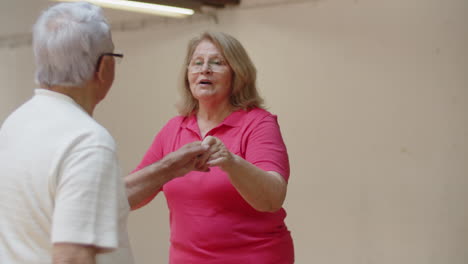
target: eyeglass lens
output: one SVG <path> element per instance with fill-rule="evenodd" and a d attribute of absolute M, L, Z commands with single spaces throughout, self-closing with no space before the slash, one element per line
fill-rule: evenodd
<path fill-rule="evenodd" d="M 188 68 L 190 72 L 194 73 L 198 73 L 204 71 L 205 67 L 206 64 L 208 70 L 209 69 L 214 72 L 222 72 L 224 69 L 225 64 L 222 60 L 218 59 L 211 59 L 213 60 L 209 60 L 205 63 L 201 60 L 196 60 L 191 62 Z"/>

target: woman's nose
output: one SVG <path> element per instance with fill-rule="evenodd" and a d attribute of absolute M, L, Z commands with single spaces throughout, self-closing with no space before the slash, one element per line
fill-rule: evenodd
<path fill-rule="evenodd" d="M 211 67 L 209 63 L 204 63 L 206 64 L 203 64 L 202 68 L 202 72 L 207 73 L 211 73 L 212 71 Z"/>

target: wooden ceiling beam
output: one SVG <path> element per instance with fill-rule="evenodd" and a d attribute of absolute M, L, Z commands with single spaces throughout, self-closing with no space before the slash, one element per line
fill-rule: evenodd
<path fill-rule="evenodd" d="M 203 0 L 199 1 L 205 3 L 203 4 L 214 5 L 224 5 L 222 6 L 229 5 L 236 5 L 240 4 L 240 0 Z"/>
<path fill-rule="evenodd" d="M 179 7 L 188 8 L 196 10 L 199 10 L 201 6 L 206 5 L 221 8 L 225 7 L 227 5 L 236 5 L 240 4 L 240 0 L 133 0 L 136 1 L 157 4 L 174 6 Z"/>
<path fill-rule="evenodd" d="M 134 1 L 150 3 L 154 4 L 167 5 L 171 6 L 187 8 L 192 9 L 198 9 L 202 6 L 201 5 L 200 1 L 194 0 L 134 0 Z"/>

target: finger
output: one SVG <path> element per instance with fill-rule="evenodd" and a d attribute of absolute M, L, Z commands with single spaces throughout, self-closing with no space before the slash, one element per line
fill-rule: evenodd
<path fill-rule="evenodd" d="M 195 169 L 196 171 L 207 172 L 211 171 L 210 170 L 209 166 L 205 164 L 201 165 L 203 166 L 195 167 Z"/>
<path fill-rule="evenodd" d="M 205 152 L 204 153 L 197 156 L 197 166 L 205 165 L 205 163 L 209 160 L 213 160 L 212 155 L 216 155 L 218 156 L 220 155 L 216 153 L 219 153 L 221 150 L 217 146 L 213 145 Z"/>
<path fill-rule="evenodd" d="M 209 157 L 209 153 L 207 152 L 203 153 L 205 154 L 199 154 L 203 156 L 199 157 L 198 157 L 193 160 L 194 165 L 194 169 L 200 171 L 209 171 L 208 166 L 206 163 L 206 162 Z"/>
<path fill-rule="evenodd" d="M 212 160 L 208 161 L 206 164 L 209 166 L 218 166 L 222 164 L 225 158 L 223 157 L 219 157 L 219 158 Z"/>
<path fill-rule="evenodd" d="M 190 147 L 194 146 L 201 145 L 202 141 L 195 141 L 188 143 L 181 147 Z"/>
<path fill-rule="evenodd" d="M 213 145 L 218 141 L 216 137 L 211 136 L 207 136 L 202 142 L 201 144 L 204 145 L 212 146 Z"/>
<path fill-rule="evenodd" d="M 182 151 L 182 155 L 187 159 L 192 159 L 198 156 L 200 156 L 204 153 L 209 149 L 209 147 L 205 145 L 202 145 L 201 142 L 197 141 L 199 142 L 194 142 L 186 144 L 185 146 L 179 149 L 180 150 Z"/>
<path fill-rule="evenodd" d="M 199 168 L 205 165 L 206 162 L 202 159 L 203 155 L 206 155 L 204 154 L 199 154 L 198 156 L 194 158 L 194 164 L 195 168 Z"/>
<path fill-rule="evenodd" d="M 222 151 L 216 151 L 218 152 L 211 153 L 207 161 L 211 161 L 224 156 Z"/>
<path fill-rule="evenodd" d="M 212 153 L 211 149 L 208 150 L 204 153 L 197 156 L 197 166 L 200 166 L 205 164 L 210 157 Z"/>
<path fill-rule="evenodd" d="M 187 152 L 197 151 L 201 146 L 201 141 L 195 141 L 186 144 L 179 148 L 179 150 Z"/>

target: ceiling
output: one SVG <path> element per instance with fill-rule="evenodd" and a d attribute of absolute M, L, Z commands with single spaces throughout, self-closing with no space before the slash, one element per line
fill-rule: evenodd
<path fill-rule="evenodd" d="M 57 2 L 55 2 L 48 0 L 7 0 L 5 1 L 0 1 L 0 39 L 14 35 L 26 34 L 31 32 L 32 26 L 41 12 L 43 10 Z M 135 0 L 137 1 L 164 4 L 169 4 L 176 6 L 190 8 L 200 11 L 202 6 L 209 6 L 217 8 L 223 8 L 227 6 L 239 5 L 242 0 Z M 148 18 L 154 18 L 154 16 L 115 10 L 105 9 L 104 12 L 110 23 L 115 23 L 121 21 L 136 20 Z"/>

